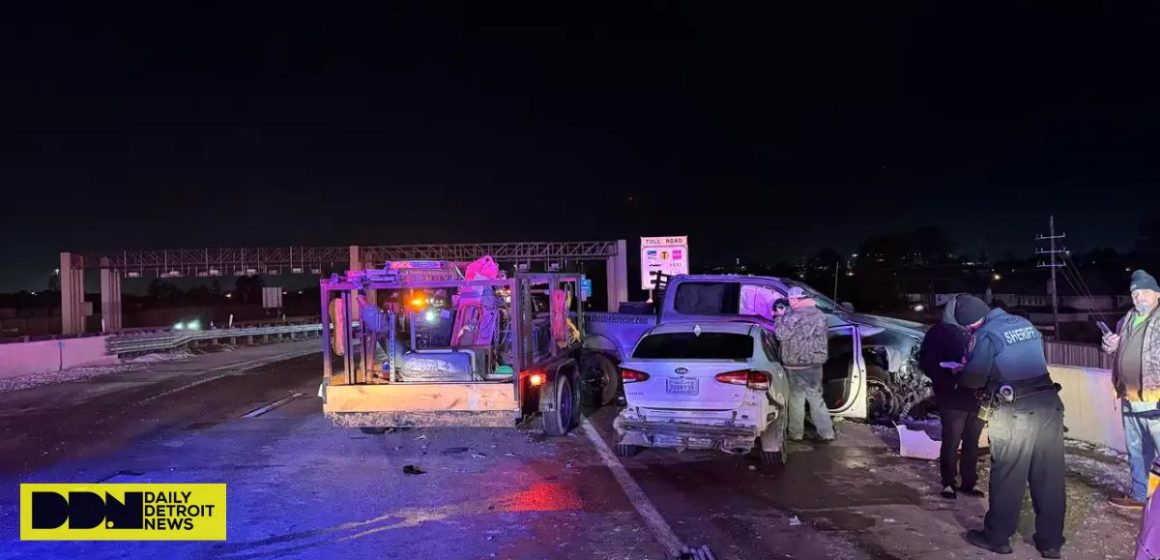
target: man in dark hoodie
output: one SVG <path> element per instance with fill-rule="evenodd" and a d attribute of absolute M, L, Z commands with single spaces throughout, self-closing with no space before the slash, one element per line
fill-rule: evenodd
<path fill-rule="evenodd" d="M 971 334 L 955 321 L 956 296 L 946 304 L 942 322 L 935 325 L 927 331 L 920 349 L 920 367 L 926 376 L 931 379 L 936 401 L 941 413 L 942 435 L 940 454 L 940 470 L 943 488 L 940 494 L 945 499 L 957 498 L 956 490 L 972 496 L 983 497 L 983 493 L 976 488 L 979 451 L 979 440 L 984 423 L 979 417 L 979 404 L 977 391 L 958 387 L 955 371 L 942 367 L 941 362 L 961 362 L 966 353 Z M 961 476 L 962 485 L 956 485 L 957 476 Z M 957 455 L 961 444 L 962 448 L 961 460 Z"/>

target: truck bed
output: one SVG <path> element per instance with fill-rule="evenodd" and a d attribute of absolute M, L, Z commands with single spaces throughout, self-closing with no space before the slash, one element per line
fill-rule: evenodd
<path fill-rule="evenodd" d="M 627 356 L 632 350 L 645 331 L 657 324 L 657 316 L 652 314 L 595 312 L 585 314 L 586 328 L 586 334 L 584 345 L 586 349 L 600 351 L 614 355 L 619 360 Z"/>

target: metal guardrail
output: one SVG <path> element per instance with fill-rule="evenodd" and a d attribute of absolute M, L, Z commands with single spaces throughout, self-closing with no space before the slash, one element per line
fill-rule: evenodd
<path fill-rule="evenodd" d="M 1045 352 L 1048 363 L 1056 365 L 1089 368 L 1112 369 L 1113 357 L 1102 352 L 1100 345 L 1052 341 L 1046 341 L 1045 346 Z"/>
<path fill-rule="evenodd" d="M 288 335 L 292 338 L 297 335 L 321 333 L 322 327 L 320 322 L 310 324 L 285 324 L 249 327 L 238 327 L 222 329 L 192 330 L 165 330 L 141 332 L 111 336 L 106 340 L 106 350 L 109 355 L 118 355 L 165 351 L 179 348 L 194 342 L 256 336 L 283 336 Z"/>

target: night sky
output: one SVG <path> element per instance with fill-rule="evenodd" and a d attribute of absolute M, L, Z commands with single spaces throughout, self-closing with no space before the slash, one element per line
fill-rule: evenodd
<path fill-rule="evenodd" d="M 852 251 L 866 235 L 930 224 L 942 224 L 961 249 L 1028 254 L 1052 211 L 1076 248 L 1103 246 L 1130 249 L 1138 222 L 1157 205 L 1160 98 L 1156 82 L 1160 36 L 1157 13 L 1055 2 L 1033 12 L 1008 9 L 957 11 L 941 3 L 826 3 L 808 12 L 773 1 L 747 11 L 725 2 L 623 2 L 611 9 L 547 2 L 523 5 L 476 2 L 470 7 L 387 4 L 200 2 L 8 3 L 0 20 L 0 182 L 8 196 L 2 210 L 0 290 L 43 287 L 62 250 L 226 246 L 593 239 L 688 234 L 698 261 L 789 259 L 825 246 Z"/>

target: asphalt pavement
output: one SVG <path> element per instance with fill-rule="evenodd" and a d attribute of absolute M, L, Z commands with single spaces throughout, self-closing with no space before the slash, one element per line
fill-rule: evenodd
<path fill-rule="evenodd" d="M 681 545 L 707 546 L 721 559 L 918 559 L 991 557 L 961 541 L 962 532 L 980 525 L 987 502 L 966 497 L 950 502 L 937 497 L 937 465 L 899 457 L 890 431 L 849 422 L 839 423 L 839 442 L 826 446 L 795 444 L 786 469 L 763 468 L 756 457 L 697 451 L 646 450 L 634 458 L 608 460 L 590 435 L 610 445 L 612 406 L 592 413 L 587 420 L 594 430 L 580 429 L 563 438 L 544 438 L 535 422 L 518 429 L 417 429 L 374 435 L 332 426 L 320 413 L 318 355 L 286 359 L 310 349 L 309 342 L 283 345 L 285 351 L 245 349 L 229 357 L 202 358 L 0 395 L 0 558 L 135 558 L 256 560 L 268 558 L 485 559 L 662 559 L 675 537 Z M 225 482 L 228 486 L 228 540 L 224 542 L 19 542 L 17 490 L 20 482 Z M 1075 472 L 1069 479 L 1068 558 L 1131 558 L 1138 518 L 1115 512 L 1104 503 L 1105 483 Z M 1014 558 L 1039 558 L 1029 543 L 1031 512 L 1026 511 Z"/>

